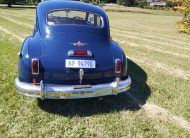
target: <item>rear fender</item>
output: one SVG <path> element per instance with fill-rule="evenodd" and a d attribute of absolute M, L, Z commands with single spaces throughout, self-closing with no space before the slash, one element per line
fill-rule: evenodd
<path fill-rule="evenodd" d="M 35 76 L 31 74 L 31 59 L 34 58 L 38 58 L 40 61 L 41 52 L 41 48 L 39 39 L 35 39 L 31 37 L 27 37 L 23 43 L 22 47 L 20 51 L 21 55 L 20 53 L 19 68 L 18 66 L 19 70 L 19 78 L 21 81 L 30 82 L 31 82 L 32 79 L 35 79 Z"/>
<path fill-rule="evenodd" d="M 28 48 L 29 44 L 28 46 L 30 39 L 30 37 L 27 37 L 24 41 L 20 50 L 19 57 L 19 62 L 18 66 L 19 72 L 19 79 L 22 81 L 29 82 L 30 76 L 29 67 L 30 69 L 29 63 L 29 59 Z"/>
<path fill-rule="evenodd" d="M 126 77 L 127 75 L 127 62 L 125 54 L 121 47 L 120 48 L 119 44 L 114 41 L 111 41 L 111 45 L 114 58 L 114 65 L 115 63 L 115 59 L 120 59 L 122 63 L 121 77 Z"/>

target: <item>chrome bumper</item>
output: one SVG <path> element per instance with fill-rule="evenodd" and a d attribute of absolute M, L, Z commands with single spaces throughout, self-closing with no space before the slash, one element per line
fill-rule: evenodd
<path fill-rule="evenodd" d="M 26 96 L 34 97 L 44 99 L 68 99 L 87 98 L 96 97 L 110 95 L 116 95 L 119 93 L 121 93 L 127 91 L 130 87 L 131 82 L 131 78 L 129 77 L 125 80 L 121 80 L 117 79 L 113 82 L 104 84 L 92 85 L 89 87 L 84 87 L 84 89 L 82 84 L 80 88 L 77 88 L 73 85 L 60 85 L 48 84 L 44 84 L 42 80 L 40 83 L 40 84 L 35 85 L 31 83 L 22 82 L 17 78 L 15 79 L 15 83 L 17 91 L 20 94 Z"/>

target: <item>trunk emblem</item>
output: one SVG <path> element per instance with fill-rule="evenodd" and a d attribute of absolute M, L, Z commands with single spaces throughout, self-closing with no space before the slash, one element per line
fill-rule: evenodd
<path fill-rule="evenodd" d="M 72 43 L 70 43 L 71 45 L 78 46 L 84 46 L 88 44 L 89 43 L 83 43 L 79 41 L 78 42 L 74 43 L 76 42 Z"/>
<path fill-rule="evenodd" d="M 80 68 L 79 73 L 80 85 L 82 82 L 82 80 L 84 76 L 84 71 L 85 70 L 81 69 Z"/>

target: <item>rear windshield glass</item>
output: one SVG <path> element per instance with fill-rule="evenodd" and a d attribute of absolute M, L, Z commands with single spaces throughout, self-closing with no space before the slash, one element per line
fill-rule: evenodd
<path fill-rule="evenodd" d="M 66 10 L 51 11 L 53 12 L 48 13 L 47 18 L 47 23 L 50 25 L 63 25 L 67 24 L 83 25 L 99 27 L 103 27 L 103 22 L 102 17 L 96 14 L 85 11 L 75 10 L 64 9 Z"/>

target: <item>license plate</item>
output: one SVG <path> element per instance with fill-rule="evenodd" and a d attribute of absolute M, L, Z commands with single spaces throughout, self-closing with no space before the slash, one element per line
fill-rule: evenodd
<path fill-rule="evenodd" d="M 65 66 L 67 68 L 95 68 L 96 66 L 96 64 L 95 60 L 76 60 L 66 59 Z"/>

